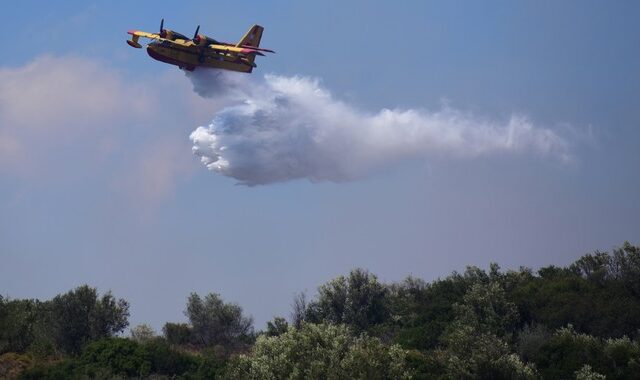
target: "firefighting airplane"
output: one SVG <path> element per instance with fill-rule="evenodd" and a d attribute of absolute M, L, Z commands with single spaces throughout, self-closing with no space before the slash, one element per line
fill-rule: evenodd
<path fill-rule="evenodd" d="M 160 24 L 160 32 L 157 34 L 134 30 L 127 31 L 132 37 L 126 43 L 135 48 L 143 47 L 138 41 L 140 37 L 155 40 L 147 45 L 147 53 L 154 59 L 177 66 L 182 69 L 192 71 L 197 67 L 207 67 L 249 73 L 257 66 L 254 62 L 256 55 L 264 56 L 263 52 L 276 53 L 272 50 L 261 48 L 259 46 L 264 27 L 257 25 L 253 25 L 237 44 L 221 42 L 202 34 L 198 34 L 200 26 L 197 27 L 193 38 L 189 38 L 177 32 L 164 28 L 164 18 Z"/>

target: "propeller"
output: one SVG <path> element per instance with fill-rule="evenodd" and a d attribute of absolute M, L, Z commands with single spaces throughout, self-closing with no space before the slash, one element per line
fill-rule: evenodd
<path fill-rule="evenodd" d="M 192 39 L 195 44 L 198 45 L 199 45 L 200 41 L 200 36 L 198 34 L 200 26 L 201 25 L 198 25 L 195 31 L 194 36 Z"/>
<path fill-rule="evenodd" d="M 164 26 L 164 19 L 161 19 L 160 30 L 160 37 L 165 38 L 166 36 L 166 32 L 163 26 Z"/>

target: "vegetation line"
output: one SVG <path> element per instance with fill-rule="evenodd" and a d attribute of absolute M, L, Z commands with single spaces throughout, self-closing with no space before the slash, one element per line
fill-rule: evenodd
<path fill-rule="evenodd" d="M 429 283 L 410 276 L 400 283 L 384 284 L 366 270 L 356 269 L 319 287 L 317 297 L 309 300 L 303 292 L 295 297 L 290 318 L 276 317 L 263 330 L 255 331 L 251 320 L 237 304 L 225 302 L 219 294 L 189 295 L 185 311 L 189 323 L 166 323 L 159 335 L 147 325 L 132 326 L 129 337 L 119 337 L 128 326 L 129 303 L 108 293 L 102 295 L 94 288 L 84 285 L 46 301 L 0 297 L 0 379 L 216 379 L 573 379 L 637 379 L 640 372 L 640 248 L 625 242 L 621 248 L 586 255 L 567 267 L 544 267 L 535 272 L 527 268 L 504 272 L 494 263 L 487 272 L 474 266 Z"/>

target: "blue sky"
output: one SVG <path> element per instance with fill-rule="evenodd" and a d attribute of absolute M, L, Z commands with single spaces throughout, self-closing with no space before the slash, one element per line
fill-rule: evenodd
<path fill-rule="evenodd" d="M 626 240 L 638 244 L 640 201 L 640 153 L 636 147 L 640 136 L 640 6 L 634 2 L 566 1 L 494 2 L 410 2 L 374 4 L 363 1 L 190 2 L 185 4 L 154 2 L 70 2 L 58 3 L 25 1 L 4 6 L 0 43 L 11 48 L 0 56 L 0 269 L 0 292 L 7 296 L 48 298 L 85 282 L 131 301 L 131 324 L 146 322 L 159 329 L 165 321 L 181 321 L 188 292 L 217 292 L 255 317 L 257 329 L 275 315 L 288 316 L 294 293 L 306 290 L 312 295 L 318 285 L 355 267 L 367 268 L 385 281 L 397 281 L 410 274 L 430 280 L 472 264 L 486 266 L 493 260 L 505 268 L 567 264 L 586 252 L 611 249 Z M 191 154 L 190 132 L 209 123 L 220 106 L 214 100 L 198 98 L 182 71 L 152 60 L 124 43 L 129 29 L 156 30 L 162 17 L 167 27 L 189 35 L 199 23 L 202 32 L 224 41 L 236 41 L 253 22 L 266 26 L 262 44 L 278 53 L 259 60 L 252 77 L 267 74 L 315 77 L 334 97 L 366 113 L 385 108 L 438 110 L 443 102 L 483 120 L 508 120 L 512 114 L 525 115 L 535 126 L 555 131 L 568 145 L 571 163 L 543 155 L 501 153 L 462 158 L 446 155 L 404 161 L 373 172 L 359 180 L 336 183 L 299 180 L 254 187 L 238 186 L 235 180 L 209 171 Z"/>

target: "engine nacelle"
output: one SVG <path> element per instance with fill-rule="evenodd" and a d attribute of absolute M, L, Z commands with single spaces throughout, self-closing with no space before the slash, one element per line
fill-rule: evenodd
<path fill-rule="evenodd" d="M 217 43 L 219 42 L 214 39 L 202 34 L 199 34 L 192 40 L 195 45 L 200 46 L 205 46 L 213 44 L 219 44 Z"/>
<path fill-rule="evenodd" d="M 169 29 L 162 29 L 162 30 L 159 35 L 162 38 L 174 41 L 174 40 L 179 39 L 188 40 L 188 38 L 182 34 L 171 30 Z"/>

